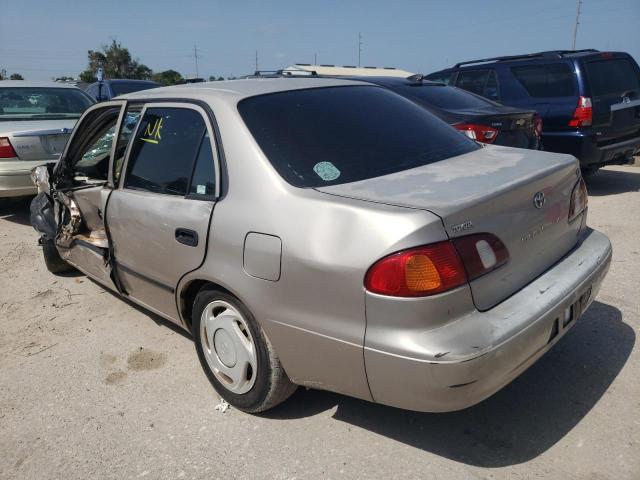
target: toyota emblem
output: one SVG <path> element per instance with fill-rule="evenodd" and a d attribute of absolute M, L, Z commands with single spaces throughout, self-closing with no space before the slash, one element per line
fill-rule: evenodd
<path fill-rule="evenodd" d="M 537 209 L 541 209 L 544 205 L 546 201 L 545 196 L 543 192 L 538 192 L 534 195 L 533 200 L 534 205 Z"/>

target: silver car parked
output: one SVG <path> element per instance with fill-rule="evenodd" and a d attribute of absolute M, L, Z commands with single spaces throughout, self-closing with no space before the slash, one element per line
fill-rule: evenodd
<path fill-rule="evenodd" d="M 587 194 L 577 161 L 572 156 L 477 144 L 408 100 L 378 86 L 347 80 L 312 78 L 264 78 L 154 89 L 95 106 L 84 114 L 55 170 L 38 168 L 34 173 L 42 193 L 32 203 L 32 224 L 40 232 L 46 264 L 53 273 L 73 266 L 103 285 L 192 332 L 200 361 L 214 388 L 231 404 L 246 412 L 261 412 L 285 400 L 299 385 L 338 392 L 371 401 L 417 411 L 450 411 L 474 405 L 506 385 L 552 347 L 574 324 L 595 297 L 612 258 L 608 238 L 586 226 Z"/>
<path fill-rule="evenodd" d="M 30 172 L 32 168 L 45 162 L 56 163 L 76 122 L 83 112 L 96 101 L 74 86 L 51 82 L 0 81 L 0 198 L 36 194 L 36 189 L 30 179 Z"/>

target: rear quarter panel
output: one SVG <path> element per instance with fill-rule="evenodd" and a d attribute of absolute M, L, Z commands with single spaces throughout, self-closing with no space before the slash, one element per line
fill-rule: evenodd
<path fill-rule="evenodd" d="M 257 146 L 232 105 L 210 103 L 217 117 L 225 153 L 228 185 L 214 209 L 206 257 L 203 266 L 181 280 L 178 292 L 194 280 L 209 280 L 230 291 L 250 309 L 269 337 L 288 375 L 296 383 L 371 400 L 364 367 L 363 348 L 366 327 L 364 277 L 369 266 L 384 255 L 408 247 L 445 239 L 446 235 L 438 217 L 427 212 L 347 199 L 310 190 L 291 187 L 281 179 Z M 243 268 L 244 244 L 249 231 L 279 237 L 282 243 L 281 276 L 276 282 L 249 275 Z"/>

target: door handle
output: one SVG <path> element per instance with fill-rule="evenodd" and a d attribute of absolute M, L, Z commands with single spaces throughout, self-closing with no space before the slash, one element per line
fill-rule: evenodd
<path fill-rule="evenodd" d="M 190 229 L 182 228 L 176 228 L 175 233 L 175 237 L 178 242 L 188 246 L 195 247 L 198 245 L 198 235 L 196 231 Z"/>

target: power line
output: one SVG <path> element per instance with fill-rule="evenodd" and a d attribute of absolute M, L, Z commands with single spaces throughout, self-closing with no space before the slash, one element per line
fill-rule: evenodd
<path fill-rule="evenodd" d="M 574 26 L 573 37 L 572 50 L 576 50 L 576 40 L 578 29 L 580 14 L 581 12 L 582 0 L 577 0 L 577 12 Z"/>

